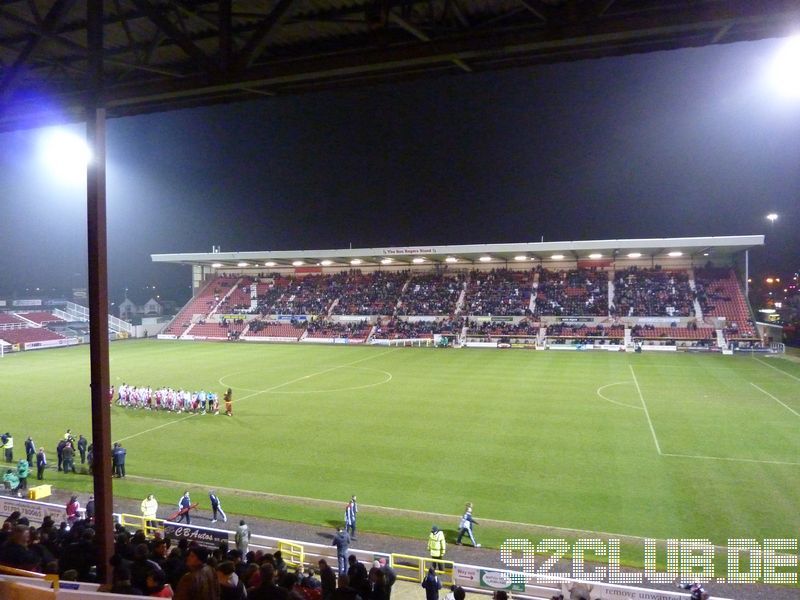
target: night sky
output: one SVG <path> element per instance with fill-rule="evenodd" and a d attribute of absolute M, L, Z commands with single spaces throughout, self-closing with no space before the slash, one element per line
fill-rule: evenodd
<path fill-rule="evenodd" d="M 417 81 L 112 120 L 108 128 L 109 273 L 112 299 L 120 300 L 123 289 L 155 284 L 163 297 L 184 301 L 190 292 L 190 269 L 151 264 L 150 253 L 203 252 L 218 244 L 223 251 L 282 250 L 405 245 L 513 242 L 679 236 L 767 234 L 767 247 L 752 254 L 757 275 L 800 268 L 800 238 L 795 233 L 800 217 L 800 98 L 786 99 L 767 83 L 766 72 L 782 40 L 771 40 Z M 85 192 L 77 185 L 52 180 L 37 158 L 37 130 L 0 134 L 0 240 L 0 295 L 35 287 L 79 287 L 85 285 Z M 763 217 L 774 210 L 781 218 L 772 228 Z"/>

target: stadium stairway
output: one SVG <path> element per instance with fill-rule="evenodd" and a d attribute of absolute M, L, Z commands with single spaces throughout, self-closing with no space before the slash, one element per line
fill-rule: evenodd
<path fill-rule="evenodd" d="M 727 342 L 724 335 L 724 331 L 721 329 L 716 329 L 716 343 L 719 348 L 727 348 Z"/>
<path fill-rule="evenodd" d="M 242 278 L 239 278 L 230 288 L 227 292 L 212 309 L 208 314 L 208 317 L 212 317 L 219 309 L 220 306 L 236 291 L 243 280 Z M 183 332 L 188 334 L 188 329 L 187 332 Z"/>
<path fill-rule="evenodd" d="M 695 297 L 693 301 L 693 306 L 696 318 L 701 323 L 703 319 L 703 313 L 702 308 L 699 301 L 696 296 L 696 289 L 695 273 L 693 267 L 687 270 L 689 278 L 689 286 Z"/>

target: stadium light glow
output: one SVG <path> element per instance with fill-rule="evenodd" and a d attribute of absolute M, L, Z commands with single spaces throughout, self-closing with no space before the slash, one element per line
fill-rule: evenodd
<path fill-rule="evenodd" d="M 87 166 L 91 160 L 91 152 L 85 140 L 78 135 L 62 128 L 48 128 L 42 135 L 39 140 L 41 158 L 46 167 L 49 174 L 62 183 L 70 183 L 74 184 L 85 183 Z"/>
<path fill-rule="evenodd" d="M 773 224 L 779 217 L 780 216 L 776 213 L 770 213 L 765 216 L 765 218 Z M 800 66 L 797 67 L 800 68 Z"/>
<path fill-rule="evenodd" d="M 637 259 L 641 257 L 642 255 L 641 253 L 637 252 L 627 253 L 627 257 L 633 259 Z"/>
<path fill-rule="evenodd" d="M 680 257 L 684 254 L 680 251 L 672 251 L 668 253 L 668 256 L 671 257 L 675 258 L 678 257 Z"/>
<path fill-rule="evenodd" d="M 269 261 L 264 263 L 264 266 L 268 267 L 272 267 L 276 266 L 276 263 L 272 261 Z"/>
<path fill-rule="evenodd" d="M 455 257 L 450 256 L 445 259 L 445 262 L 450 263 L 455 263 L 459 260 Z"/>
<path fill-rule="evenodd" d="M 492 259 L 492 257 L 490 256 L 481 256 L 479 259 L 480 262 L 490 262 Z"/>
<path fill-rule="evenodd" d="M 237 267 L 239 267 L 241 268 L 249 266 L 247 262 L 239 262 L 238 264 L 237 262 Z"/>
<path fill-rule="evenodd" d="M 297 261 L 293 261 L 292 264 L 293 266 L 298 267 L 304 265 L 304 261 L 300 260 L 295 260 Z"/>
<path fill-rule="evenodd" d="M 604 256 L 600 253 L 591 253 L 588 258 L 594 260 L 602 258 Z"/>
<path fill-rule="evenodd" d="M 414 258 L 412 261 L 412 263 L 417 264 L 421 264 L 425 262 L 425 259 L 421 257 L 417 257 L 419 258 Z"/>
<path fill-rule="evenodd" d="M 357 259 L 352 259 L 350 262 L 351 265 L 358 265 L 362 264 L 362 261 L 363 260 L 355 258 Z"/>
<path fill-rule="evenodd" d="M 564 259 L 564 255 L 562 254 L 553 254 L 552 256 L 551 254 L 551 259 L 556 260 L 560 260 Z"/>
<path fill-rule="evenodd" d="M 519 256 L 515 256 L 514 259 L 516 261 L 524 261 L 528 260 L 528 257 L 524 255 L 517 255 Z"/>
<path fill-rule="evenodd" d="M 386 264 L 391 264 L 393 261 L 393 259 L 389 258 L 385 258 L 381 260 L 381 264 L 388 265 Z"/>
<path fill-rule="evenodd" d="M 331 260 L 324 260 L 320 262 L 321 266 L 329 266 L 332 264 L 333 264 Z"/>
<path fill-rule="evenodd" d="M 212 268 L 221 268 L 222 266 L 222 264 L 218 262 L 214 263 L 211 264 Z"/>
<path fill-rule="evenodd" d="M 787 39 L 775 58 L 772 64 L 769 75 L 773 85 L 780 94 L 791 99 L 800 99 L 800 35 L 796 35 Z"/>

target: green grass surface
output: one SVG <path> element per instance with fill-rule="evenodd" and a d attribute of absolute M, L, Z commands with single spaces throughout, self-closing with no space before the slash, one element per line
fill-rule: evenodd
<path fill-rule="evenodd" d="M 139 498 L 154 489 L 165 506 L 177 498 L 186 481 L 201 499 L 209 486 L 335 501 L 339 504 L 222 493 L 228 513 L 260 515 L 327 525 L 339 522 L 345 501 L 355 492 L 362 504 L 454 515 L 469 501 L 475 503 L 477 519 L 514 522 L 481 524 L 482 541 L 494 544 L 528 524 L 659 538 L 706 538 L 723 545 L 728 538 L 795 537 L 800 525 L 800 365 L 788 361 L 740 356 L 419 349 L 131 341 L 111 344 L 111 381 L 142 385 L 234 390 L 234 417 L 161 413 L 113 407 L 112 434 L 128 448 L 127 473 L 165 481 L 115 481 L 115 494 Z M 54 446 L 68 426 L 74 433 L 90 431 L 87 347 L 9 355 L 0 361 L 0 428 L 14 433 L 19 455 L 28 434 L 55 459 Z M 428 515 L 361 510 L 360 528 L 417 537 L 433 519 Z M 50 483 L 89 490 L 90 479 L 47 473 Z M 445 529 L 455 529 L 458 522 L 439 522 Z"/>

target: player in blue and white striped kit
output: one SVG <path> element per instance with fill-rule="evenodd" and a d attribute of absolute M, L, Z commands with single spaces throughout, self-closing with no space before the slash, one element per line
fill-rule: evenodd
<path fill-rule="evenodd" d="M 345 509 L 345 530 L 351 537 L 351 539 L 355 539 L 356 527 L 356 522 L 358 509 L 355 495 L 354 494 Z"/>

